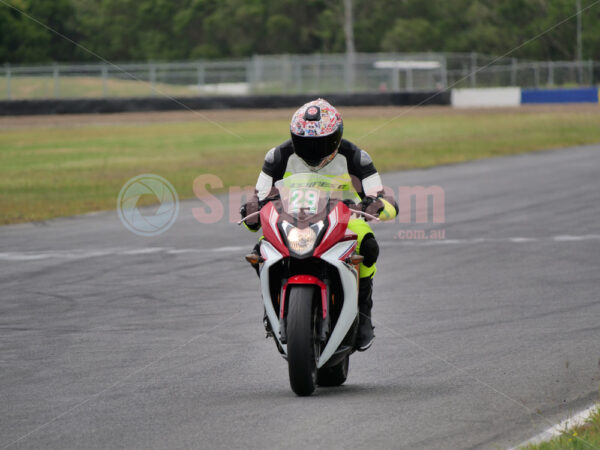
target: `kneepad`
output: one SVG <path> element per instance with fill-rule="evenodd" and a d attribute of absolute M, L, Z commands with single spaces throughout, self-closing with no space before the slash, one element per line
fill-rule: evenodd
<path fill-rule="evenodd" d="M 373 234 L 367 234 L 363 239 L 361 243 L 360 248 L 359 254 L 364 256 L 363 265 L 367 267 L 371 267 L 377 260 L 379 253 L 379 247 L 375 238 Z"/>

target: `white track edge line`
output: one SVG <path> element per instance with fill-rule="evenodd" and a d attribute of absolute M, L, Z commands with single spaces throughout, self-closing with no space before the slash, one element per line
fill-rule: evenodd
<path fill-rule="evenodd" d="M 571 428 L 582 425 L 600 406 L 595 404 L 553 426 L 548 428 L 542 432 L 523 442 L 514 447 L 513 447 L 508 450 L 517 450 L 529 445 L 540 444 L 560 435 L 565 431 Z"/>

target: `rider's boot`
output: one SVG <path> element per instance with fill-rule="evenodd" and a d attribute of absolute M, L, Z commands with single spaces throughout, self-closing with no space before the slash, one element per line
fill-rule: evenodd
<path fill-rule="evenodd" d="M 273 337 L 273 331 L 269 321 L 268 318 L 267 314 L 266 309 L 264 309 L 263 316 L 263 325 L 265 329 L 265 337 L 268 338 Z"/>
<path fill-rule="evenodd" d="M 372 291 L 373 281 L 371 277 L 367 277 L 363 278 L 360 278 L 359 287 L 359 294 L 358 298 L 359 308 L 359 324 L 356 342 L 356 349 L 359 351 L 365 351 L 371 346 L 375 337 L 371 320 L 372 298 Z"/>
<path fill-rule="evenodd" d="M 265 329 L 265 338 L 273 337 L 273 333 L 272 328 L 269 322 L 267 314 L 266 309 L 263 309 L 263 325 Z M 260 249 L 261 241 L 259 241 L 254 247 L 251 253 L 258 255 L 260 255 Z M 252 265 L 256 272 L 258 277 L 260 278 L 260 268 L 258 263 Z"/>

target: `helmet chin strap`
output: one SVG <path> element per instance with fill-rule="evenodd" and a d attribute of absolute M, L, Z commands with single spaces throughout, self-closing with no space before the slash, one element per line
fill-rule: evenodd
<path fill-rule="evenodd" d="M 314 172 L 317 172 L 328 164 L 334 159 L 338 152 L 337 148 L 331 155 L 326 158 L 325 158 L 316 166 L 312 166 L 308 165 L 309 169 Z"/>

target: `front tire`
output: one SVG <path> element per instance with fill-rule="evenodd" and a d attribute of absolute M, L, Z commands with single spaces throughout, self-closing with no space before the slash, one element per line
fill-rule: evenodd
<path fill-rule="evenodd" d="M 319 342 L 317 336 L 316 326 L 318 310 L 313 303 L 314 290 L 313 286 L 296 285 L 291 287 L 289 295 L 287 319 L 287 349 L 289 376 L 291 388 L 298 396 L 307 396 L 312 394 L 315 390 L 317 378 L 317 365 Z"/>

